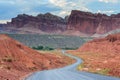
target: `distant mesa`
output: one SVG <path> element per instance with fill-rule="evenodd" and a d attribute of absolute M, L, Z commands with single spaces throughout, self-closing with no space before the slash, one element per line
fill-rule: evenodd
<path fill-rule="evenodd" d="M 9 31 L 7 32 L 12 31 L 14 34 L 14 32 L 19 33 L 31 33 L 35 34 L 36 33 L 40 34 L 49 33 L 58 33 L 66 30 L 66 21 L 62 18 L 51 14 L 51 13 L 48 13 L 44 14 L 39 14 L 36 16 L 32 16 L 25 14 L 21 14 L 16 17 L 17 18 L 12 18 L 12 21 L 6 24 L 8 25 L 5 26 L 7 31 L 5 32 Z"/>
<path fill-rule="evenodd" d="M 112 30 L 114 30 L 120 28 L 120 24 L 118 23 L 120 23 L 120 19 L 119 14 L 115 15 L 107 16 L 108 15 L 98 13 L 94 14 L 89 12 L 85 12 L 74 10 L 71 12 L 71 14 L 68 21 L 67 29 L 69 29 L 77 31 L 77 30 L 83 33 L 94 35 L 92 34 L 104 34 Z"/>
<path fill-rule="evenodd" d="M 54 34 L 71 35 L 86 36 L 101 35 L 109 32 L 113 30 L 120 29 L 120 13 L 118 14 L 113 14 L 110 16 L 105 15 L 107 14 L 96 13 L 94 14 L 90 12 L 85 12 L 76 10 L 72 10 L 70 15 L 65 17 L 66 18 L 62 18 L 58 16 L 54 15 L 50 13 L 43 14 L 39 14 L 36 16 L 32 16 L 25 14 L 21 14 L 14 18 L 12 18 L 11 22 L 8 22 L 5 26 L 5 31 L 9 33 L 9 32 L 14 33 L 31 33 L 36 34 L 34 33 L 43 34 Z"/>

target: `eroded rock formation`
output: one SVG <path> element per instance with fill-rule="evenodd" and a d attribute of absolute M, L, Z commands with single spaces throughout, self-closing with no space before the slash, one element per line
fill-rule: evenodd
<path fill-rule="evenodd" d="M 15 29 L 28 32 L 39 33 L 45 32 L 49 33 L 53 33 L 56 32 L 54 33 L 59 32 L 57 33 L 62 32 L 65 30 L 66 26 L 66 22 L 63 18 L 53 15 L 49 13 L 45 13 L 47 14 L 40 14 L 35 17 L 34 16 L 30 16 L 25 14 L 19 15 L 15 18 L 12 18 L 12 21 L 9 23 L 8 23 L 7 27 L 10 28 L 14 29 L 13 30 Z"/>
<path fill-rule="evenodd" d="M 44 14 L 40 14 L 36 16 L 32 16 L 24 14 L 19 15 L 16 17 L 11 19 L 13 20 L 7 24 L 7 28 L 13 31 L 13 32 L 22 33 L 37 33 L 42 34 L 47 33 L 56 34 L 73 35 L 87 35 L 91 36 L 95 34 L 104 34 L 108 32 L 116 29 L 120 29 L 120 14 L 112 14 L 111 16 L 107 16 L 106 14 L 95 13 L 95 14 L 89 12 L 85 12 L 76 10 L 72 10 L 70 16 L 66 16 L 64 19 L 60 17 L 53 15 L 49 13 Z"/>
<path fill-rule="evenodd" d="M 112 30 L 114 30 L 118 28 L 120 28 L 120 14 L 119 14 L 108 16 L 107 15 L 98 13 L 94 14 L 89 12 L 85 12 L 74 10 L 71 12 L 70 18 L 69 16 L 68 22 L 67 29 L 74 30 L 89 34 L 103 34 L 108 32 Z"/>

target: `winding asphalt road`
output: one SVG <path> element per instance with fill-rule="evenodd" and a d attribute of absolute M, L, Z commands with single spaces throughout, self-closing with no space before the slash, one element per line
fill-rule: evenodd
<path fill-rule="evenodd" d="M 120 78 L 111 77 L 107 76 L 100 75 L 86 72 L 78 71 L 77 72 L 76 68 L 81 62 L 82 64 L 82 60 L 72 55 L 68 54 L 63 50 L 62 52 L 63 54 L 72 58 L 76 59 L 76 63 L 73 64 L 65 67 L 56 69 L 48 70 L 47 70 L 36 72 L 30 75 L 26 78 L 23 80 L 120 80 Z"/>

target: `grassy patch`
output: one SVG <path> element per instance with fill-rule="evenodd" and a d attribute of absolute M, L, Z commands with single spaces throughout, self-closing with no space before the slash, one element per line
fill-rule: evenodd
<path fill-rule="evenodd" d="M 40 51 L 42 50 L 36 50 L 39 52 L 43 54 L 51 54 L 59 58 L 61 59 L 59 60 L 61 60 L 68 65 L 72 64 L 76 61 L 75 60 L 69 57 L 64 55 L 65 54 L 62 54 L 61 50 L 59 50 L 55 49 L 57 50 L 47 51 L 42 51 L 44 50 Z"/>
<path fill-rule="evenodd" d="M 94 73 L 105 75 L 109 75 L 108 74 L 110 71 L 110 69 L 106 68 L 104 69 L 102 69 Z"/>
<path fill-rule="evenodd" d="M 83 63 L 82 62 L 79 66 L 78 64 L 77 70 L 81 70 L 85 67 Z"/>

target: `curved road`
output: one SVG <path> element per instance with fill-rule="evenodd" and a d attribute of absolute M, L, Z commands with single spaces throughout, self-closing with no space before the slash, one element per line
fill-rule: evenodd
<path fill-rule="evenodd" d="M 67 56 L 68 56 L 77 60 L 77 62 L 71 65 L 61 68 L 49 70 L 47 70 L 36 72 L 32 74 L 23 80 L 120 80 L 120 78 L 111 77 L 107 76 L 100 75 L 86 72 L 78 71 L 77 72 L 76 68 L 82 61 L 82 60 L 72 55 L 65 53 L 64 49 L 63 51 L 62 49 L 62 53 Z"/>

